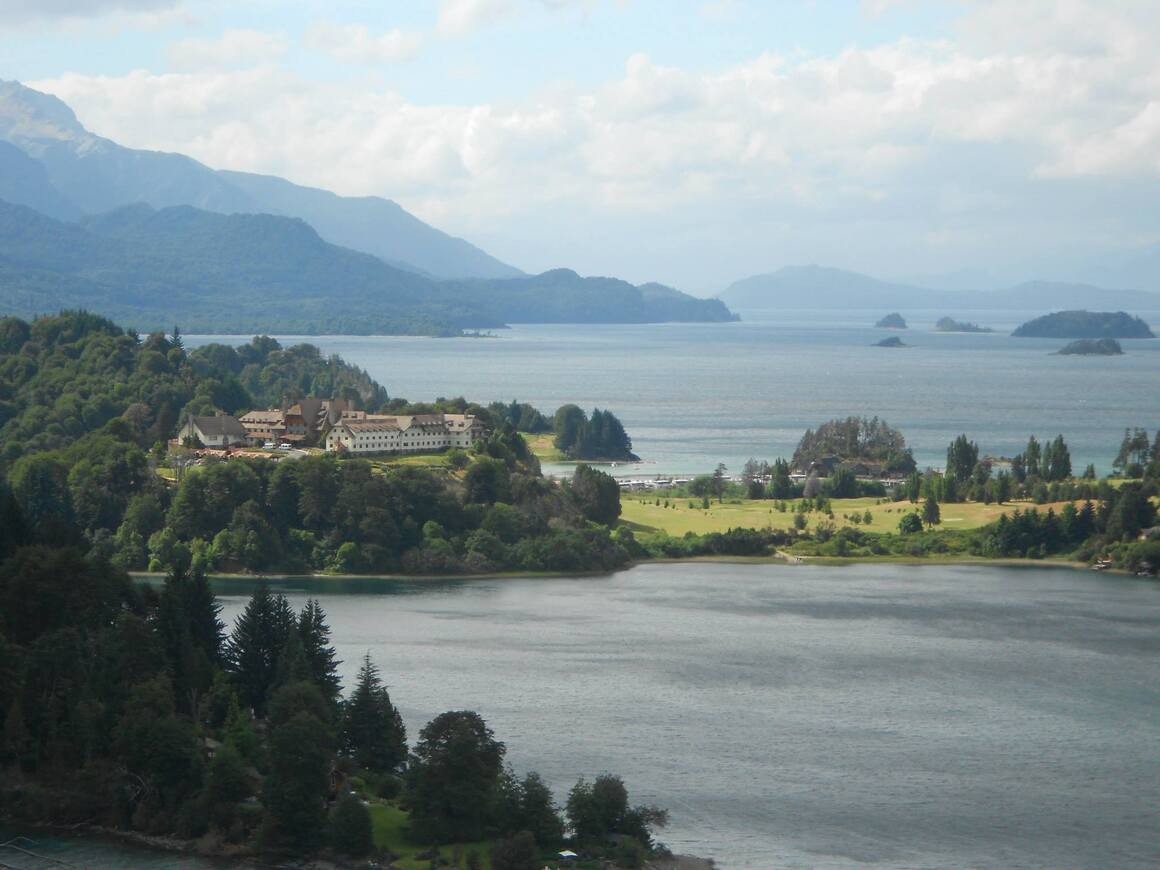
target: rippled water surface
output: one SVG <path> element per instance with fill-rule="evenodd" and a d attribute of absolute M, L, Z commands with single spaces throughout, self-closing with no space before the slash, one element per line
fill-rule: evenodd
<path fill-rule="evenodd" d="M 610 577 L 443 582 L 287 581 L 295 606 L 317 594 L 329 616 L 348 686 L 365 650 L 380 664 L 413 738 L 424 723 L 444 709 L 478 709 L 507 746 L 516 771 L 539 770 L 562 797 L 578 777 L 611 770 L 624 776 L 635 799 L 669 807 L 673 823 L 661 836 L 674 850 L 714 856 L 723 868 L 816 867 L 1153 867 L 1160 863 L 1160 589 L 1154 582 L 1055 568 L 863 565 L 843 567 L 702 563 L 642 566 Z M 246 585 L 221 580 L 224 619 L 231 623 L 245 601 Z"/>
<path fill-rule="evenodd" d="M 1089 462 L 1109 471 L 1125 426 L 1160 426 L 1160 339 L 1122 342 L 1127 353 L 1118 357 L 1053 356 L 1065 340 L 1015 339 L 1008 334 L 1015 325 L 1042 312 L 949 312 L 997 328 L 993 334 L 949 334 L 932 332 L 932 323 L 946 311 L 905 312 L 912 327 L 901 336 L 910 347 L 899 350 L 871 346 L 889 332 L 870 328 L 883 311 L 799 312 L 756 314 L 742 323 L 706 324 L 519 326 L 486 339 L 327 336 L 302 338 L 365 368 L 394 395 L 419 400 L 462 395 L 476 401 L 529 401 L 549 414 L 566 402 L 612 409 L 625 424 L 644 465 L 618 467 L 617 474 L 704 473 L 723 461 L 735 474 L 747 458 L 789 457 L 804 431 L 834 417 L 878 414 L 903 431 L 921 464 L 943 465 L 948 443 L 961 432 L 969 433 L 985 453 L 1010 456 L 1021 450 L 1032 432 L 1042 438 L 1065 434 L 1077 472 Z M 190 347 L 209 340 L 241 342 L 249 338 L 186 337 Z M 1160 313 L 1140 312 L 1159 330 Z"/>

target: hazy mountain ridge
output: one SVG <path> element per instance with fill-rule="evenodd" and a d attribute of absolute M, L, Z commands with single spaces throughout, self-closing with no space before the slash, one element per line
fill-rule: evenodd
<path fill-rule="evenodd" d="M 1130 289 L 1111 289 L 1078 283 L 1032 281 L 999 290 L 946 291 L 884 281 L 859 273 L 833 268 L 811 265 L 786 267 L 772 273 L 752 276 L 733 283 L 717 296 L 734 308 L 751 309 L 900 308 L 905 309 L 1047 309 L 1099 307 L 1151 310 L 1160 310 L 1160 294 Z"/>
<path fill-rule="evenodd" d="M 266 213 L 305 219 L 330 243 L 366 252 L 398 266 L 441 277 L 513 277 L 522 273 L 468 243 L 425 224 L 392 201 L 377 197 L 347 198 L 273 177 L 214 170 L 185 155 L 127 148 L 87 131 L 64 101 L 13 82 L 0 82 L 0 139 L 17 148 L 41 167 L 50 190 L 77 212 L 48 207 L 48 194 L 24 195 L 9 189 L 8 201 L 26 205 L 56 217 L 72 217 L 79 213 L 99 213 L 141 201 L 157 208 L 185 205 L 226 214 L 241 212 Z M 6 175 L 4 159 L 0 153 L 0 172 Z"/>
<path fill-rule="evenodd" d="M 677 320 L 710 321 L 734 317 L 719 300 L 700 300 L 660 285 L 634 286 L 618 279 L 584 278 L 567 269 L 514 279 L 441 282 L 392 266 L 371 255 L 331 245 L 302 219 L 262 214 L 221 214 L 180 205 L 158 210 L 140 203 L 68 223 L 45 216 L 27 207 L 0 201 L 0 311 L 30 317 L 67 308 L 83 308 L 120 319 L 144 332 L 180 324 L 185 331 L 220 332 L 457 334 L 462 329 L 497 328 L 512 322 L 630 323 Z"/>
<path fill-rule="evenodd" d="M 693 322 L 721 322 L 737 318 L 720 300 L 695 298 L 667 286 L 654 283 L 636 286 L 620 279 L 604 277 L 583 277 L 569 269 L 554 269 L 538 275 L 511 279 L 444 282 L 456 298 L 468 303 L 484 305 L 498 317 L 507 323 L 640 323 L 682 321 Z"/>

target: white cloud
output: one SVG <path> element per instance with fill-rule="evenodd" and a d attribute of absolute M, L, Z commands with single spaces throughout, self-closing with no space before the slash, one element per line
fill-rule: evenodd
<path fill-rule="evenodd" d="M 178 41 L 169 46 L 166 53 L 170 64 L 175 69 L 187 71 L 241 67 L 250 67 L 275 60 L 284 55 L 288 47 L 285 34 L 240 29 L 227 31 L 216 38 L 189 38 Z"/>
<path fill-rule="evenodd" d="M 954 41 L 899 41 L 796 62 L 768 54 L 713 72 L 692 72 L 633 55 L 616 78 L 597 88 L 560 87 L 508 104 L 417 104 L 374 85 L 308 81 L 273 67 L 157 75 L 142 71 L 114 79 L 70 75 L 34 84 L 69 101 L 89 128 L 126 144 L 188 153 L 214 166 L 269 172 L 350 194 L 385 194 L 446 229 L 480 239 L 506 238 L 512 248 L 496 252 L 533 265 L 524 245 L 546 258 L 579 228 L 635 226 L 639 243 L 618 255 L 637 264 L 690 263 L 688 227 L 703 227 L 715 262 L 726 256 L 740 274 L 784 248 L 783 258 L 842 256 L 915 256 L 914 239 L 923 239 L 941 257 L 971 259 L 996 245 L 1066 244 L 1092 230 L 1079 216 L 1100 202 L 1100 185 L 1160 181 L 1160 63 L 1145 41 L 1123 35 L 1151 24 L 1152 10 L 1129 3 L 1124 16 L 1101 24 L 1078 12 L 1055 13 L 1049 0 L 1028 0 L 1048 30 L 1093 20 L 1087 38 L 1056 43 L 1031 35 L 1019 51 L 993 21 L 994 7 L 982 3 Z M 572 256 L 614 256 L 615 241 Z M 1123 221 L 1160 220 L 1124 211 Z M 1107 221 L 1105 231 L 1111 236 L 1123 228 Z"/>
<path fill-rule="evenodd" d="M 439 34 L 445 37 L 457 37 L 466 35 L 503 19 L 515 15 L 519 10 L 519 4 L 513 0 L 443 0 L 438 13 L 436 28 Z"/>
<path fill-rule="evenodd" d="M 600 4 L 602 0 L 441 0 L 435 31 L 445 38 L 462 37 L 505 20 L 528 14 L 538 8 L 553 12 L 577 10 L 582 14 L 587 13 Z M 630 0 L 618 0 L 619 5 L 626 5 Z"/>
<path fill-rule="evenodd" d="M 364 25 L 318 21 L 307 30 L 304 40 L 307 45 L 327 53 L 341 62 L 355 64 L 374 64 L 399 62 L 415 57 L 421 49 L 423 38 L 421 34 L 395 28 L 379 33 L 373 33 Z"/>

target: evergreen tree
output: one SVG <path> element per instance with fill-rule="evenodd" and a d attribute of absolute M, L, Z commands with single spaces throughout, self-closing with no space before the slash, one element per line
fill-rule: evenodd
<path fill-rule="evenodd" d="M 924 502 L 922 520 L 928 527 L 933 527 L 933 525 L 941 523 L 941 518 L 939 505 L 936 499 L 932 496 L 928 496 Z"/>
<path fill-rule="evenodd" d="M 996 477 L 995 495 L 996 501 L 1000 504 L 1004 504 L 1010 499 L 1011 493 L 1011 477 L 1005 473 L 1001 473 Z"/>
<path fill-rule="evenodd" d="M 294 614 L 282 594 L 272 594 L 263 581 L 254 592 L 244 611 L 237 619 L 227 647 L 227 666 L 238 687 L 240 701 L 260 717 L 264 715 L 269 693 L 275 682 L 279 655 L 285 647 L 290 633 L 295 627 Z"/>
<path fill-rule="evenodd" d="M 1070 453 L 1061 433 L 1054 440 L 1051 445 L 1050 460 L 1043 476 L 1047 479 L 1053 481 L 1060 481 L 1068 479 L 1071 475 L 1072 469 Z"/>
<path fill-rule="evenodd" d="M 309 855 L 323 844 L 326 825 L 325 809 L 332 758 L 329 731 L 324 723 L 308 712 L 298 712 L 288 720 L 273 727 L 269 747 L 270 769 L 264 783 L 262 800 L 266 813 L 263 823 L 262 839 L 267 846 L 290 849 L 297 856 Z"/>
<path fill-rule="evenodd" d="M 965 434 L 961 434 L 948 447 L 947 456 L 946 475 L 961 484 L 965 483 L 970 477 L 978 461 L 979 450 L 978 445 L 968 440 Z"/>
<path fill-rule="evenodd" d="M 341 685 L 337 670 L 341 662 L 337 660 L 334 647 L 330 644 L 331 636 L 325 612 L 317 601 L 311 597 L 307 602 L 298 618 L 298 630 L 305 657 L 309 665 L 310 677 L 319 687 L 327 701 L 333 706 L 337 704 L 341 689 Z"/>
<path fill-rule="evenodd" d="M 1041 464 L 1041 446 L 1033 434 L 1029 439 L 1027 447 L 1023 455 L 1027 477 L 1042 477 Z"/>
<path fill-rule="evenodd" d="M 332 848 L 341 854 L 356 858 L 365 857 L 373 850 L 372 820 L 368 809 L 356 795 L 349 793 L 340 798 L 330 816 L 329 831 L 329 838 Z"/>
<path fill-rule="evenodd" d="M 382 684 L 377 667 L 373 664 L 368 653 L 364 657 L 354 690 L 344 706 L 340 742 L 343 752 L 352 757 L 359 766 L 373 771 L 392 772 L 398 770 L 406 760 L 407 752 L 405 727 L 397 710 L 392 704 L 387 689 Z"/>

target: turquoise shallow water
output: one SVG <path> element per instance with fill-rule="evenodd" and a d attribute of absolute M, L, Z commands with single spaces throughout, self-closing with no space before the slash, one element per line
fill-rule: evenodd
<path fill-rule="evenodd" d="M 828 419 L 853 414 L 883 417 L 903 431 L 921 464 L 943 465 L 947 444 L 962 431 L 978 442 L 983 452 L 1010 456 L 1022 449 L 1030 433 L 1045 438 L 1064 433 L 1078 471 L 1089 462 L 1107 472 L 1126 426 L 1160 427 L 1160 340 L 1123 342 L 1127 353 L 1120 357 L 1056 356 L 1063 340 L 1015 339 L 1006 333 L 1035 312 L 948 312 L 999 329 L 990 335 L 935 334 L 931 325 L 946 311 L 904 312 L 912 328 L 900 335 L 910 347 L 898 351 L 870 346 L 889 332 L 871 328 L 883 311 L 794 312 L 776 318 L 758 313 L 742 323 L 591 326 L 519 326 L 488 339 L 329 336 L 304 338 L 367 369 L 393 395 L 419 400 L 462 394 L 474 400 L 528 400 L 548 413 L 567 402 L 612 409 L 623 421 L 644 464 L 617 467 L 617 474 L 690 474 L 710 471 L 721 461 L 736 473 L 747 458 L 789 457 L 804 431 Z M 246 340 L 191 336 L 186 343 Z M 1140 312 L 1159 328 L 1160 313 Z"/>
<path fill-rule="evenodd" d="M 842 567 L 698 563 L 641 566 L 610 577 L 424 582 L 304 580 L 284 586 L 296 607 L 315 594 L 329 615 L 348 686 L 365 651 L 380 665 L 413 739 L 424 722 L 446 709 L 477 709 L 507 744 L 516 771 L 539 770 L 561 798 L 578 777 L 611 770 L 624 776 L 635 799 L 669 807 L 673 823 L 661 836 L 674 850 L 714 856 L 723 868 L 820 867 L 1145 868 L 1160 864 L 1160 592 L 1154 581 L 1044 567 L 855 565 Z M 218 587 L 229 624 L 242 608 L 250 583 L 223 580 Z"/>

